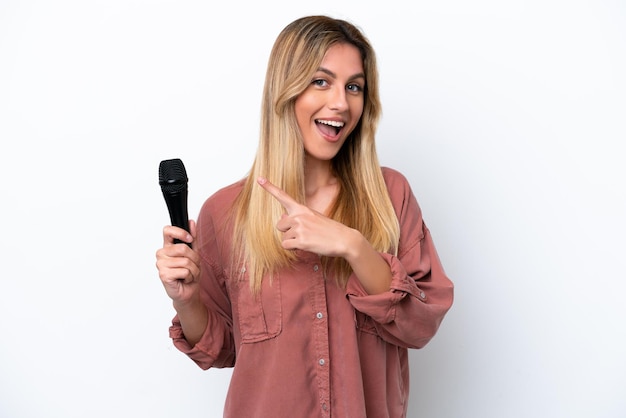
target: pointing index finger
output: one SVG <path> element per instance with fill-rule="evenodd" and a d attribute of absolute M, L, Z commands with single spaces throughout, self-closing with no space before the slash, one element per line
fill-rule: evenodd
<path fill-rule="evenodd" d="M 284 191 L 270 182 L 264 177 L 259 177 L 257 180 L 258 184 L 269 193 L 284 207 L 288 214 L 291 214 L 299 205 L 297 201 L 296 201 Z"/>

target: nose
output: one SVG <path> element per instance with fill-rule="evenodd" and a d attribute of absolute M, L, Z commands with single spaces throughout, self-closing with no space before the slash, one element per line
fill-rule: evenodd
<path fill-rule="evenodd" d="M 349 105 L 346 94 L 346 90 L 343 86 L 335 85 L 330 91 L 329 103 L 328 105 L 331 110 L 342 112 L 348 109 Z"/>

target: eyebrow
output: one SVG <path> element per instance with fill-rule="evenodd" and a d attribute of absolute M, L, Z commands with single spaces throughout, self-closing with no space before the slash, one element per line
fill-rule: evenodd
<path fill-rule="evenodd" d="M 327 74 L 333 78 L 337 78 L 336 74 L 333 72 L 323 67 L 319 67 L 318 70 L 319 71 Z M 358 73 L 353 75 L 347 80 L 354 80 L 359 78 L 363 78 L 365 80 L 366 78 L 364 73 Z"/>

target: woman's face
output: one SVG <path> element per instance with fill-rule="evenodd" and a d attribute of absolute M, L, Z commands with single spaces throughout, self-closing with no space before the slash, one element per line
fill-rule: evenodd
<path fill-rule="evenodd" d="M 329 161 L 336 156 L 346 139 L 356 126 L 363 112 L 364 102 L 365 78 L 361 56 L 358 49 L 350 44 L 340 43 L 333 46 L 328 49 L 320 66 L 314 75 L 311 83 L 306 89 L 295 101 L 295 114 L 301 133 L 307 158 L 323 161 Z"/>

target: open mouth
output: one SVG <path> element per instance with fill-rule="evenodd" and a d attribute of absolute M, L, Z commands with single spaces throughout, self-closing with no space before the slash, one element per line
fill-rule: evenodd
<path fill-rule="evenodd" d="M 330 137 L 336 137 L 341 131 L 345 124 L 344 122 L 319 119 L 315 121 L 318 127 L 322 133 Z"/>

